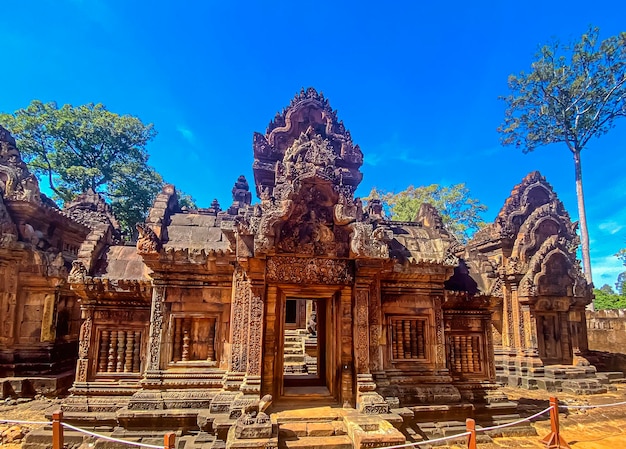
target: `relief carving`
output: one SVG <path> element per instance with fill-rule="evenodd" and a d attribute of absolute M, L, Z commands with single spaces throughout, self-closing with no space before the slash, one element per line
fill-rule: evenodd
<path fill-rule="evenodd" d="M 353 280 L 353 271 L 352 266 L 349 261 L 329 259 L 313 259 L 293 257 L 272 257 L 267 260 L 266 273 L 266 278 L 271 281 L 290 283 L 335 284 L 350 284 Z"/>
<path fill-rule="evenodd" d="M 164 310 L 165 292 L 165 287 L 159 286 L 155 286 L 153 290 L 149 344 L 149 351 L 148 370 L 160 370 L 160 354 L 161 340 L 163 333 Z"/>
<path fill-rule="evenodd" d="M 357 373 L 369 373 L 369 352 L 368 329 L 368 303 L 369 291 L 364 289 L 357 289 L 355 295 L 355 354 Z"/>

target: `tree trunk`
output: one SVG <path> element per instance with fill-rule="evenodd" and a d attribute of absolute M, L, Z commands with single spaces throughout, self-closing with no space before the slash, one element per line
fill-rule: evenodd
<path fill-rule="evenodd" d="M 583 268 L 585 277 L 588 283 L 592 283 L 592 275 L 590 259 L 589 244 L 589 239 L 584 198 L 582 179 L 581 154 L 580 151 L 574 151 L 575 172 L 575 176 L 577 199 L 578 210 L 580 229 L 582 250 Z M 590 309 L 593 310 L 593 305 L 592 303 Z"/>

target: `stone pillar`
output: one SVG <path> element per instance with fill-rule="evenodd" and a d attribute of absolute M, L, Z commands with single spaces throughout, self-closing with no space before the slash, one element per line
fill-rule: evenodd
<path fill-rule="evenodd" d="M 435 364 L 435 371 L 447 374 L 448 370 L 446 366 L 445 344 L 444 327 L 444 323 L 442 305 L 442 296 L 434 296 L 433 299 L 434 312 L 436 335 Z"/>
<path fill-rule="evenodd" d="M 381 341 L 383 333 L 383 321 L 381 305 L 380 289 L 378 282 L 374 282 L 370 291 L 369 302 L 369 311 L 368 315 L 370 332 L 369 337 L 370 368 L 375 372 L 383 371 L 383 345 L 386 345 L 386 342 Z"/>
<path fill-rule="evenodd" d="M 523 349 L 523 335 L 522 337 L 523 330 L 521 314 L 521 308 L 518 295 L 519 291 L 516 284 L 511 290 L 511 317 L 512 321 L 511 325 L 513 334 L 510 342 L 512 348 L 515 348 L 515 353 L 520 354 Z"/>
<path fill-rule="evenodd" d="M 255 394 L 260 395 L 261 391 L 262 353 L 263 342 L 264 312 L 264 301 L 263 301 L 265 290 L 263 282 L 253 282 L 250 287 L 249 304 L 248 330 L 247 353 L 247 365 L 245 381 L 240 390 L 247 394 Z"/>
<path fill-rule="evenodd" d="M 15 341 L 15 337 L 14 333 L 15 329 L 18 277 L 18 265 L 17 260 L 13 261 L 3 261 L 0 265 L 0 272 L 2 276 L 0 286 L 0 306 L 3 313 L 0 322 L 0 343 L 4 343 L 8 347 L 12 346 Z"/>
<path fill-rule="evenodd" d="M 248 359 L 248 352 L 247 350 L 250 314 L 250 304 L 251 292 L 249 282 L 246 278 L 243 268 L 239 266 L 235 268 L 233 276 L 233 284 L 231 310 L 231 333 L 230 337 L 231 349 L 229 371 L 235 373 L 242 373 L 246 371 Z"/>
<path fill-rule="evenodd" d="M 342 402 L 354 403 L 353 384 L 353 380 L 354 370 L 352 354 L 353 350 L 352 327 L 353 322 L 352 307 L 352 292 L 350 287 L 343 287 L 340 292 L 340 318 L 341 340 L 340 352 L 341 356 L 341 383 L 340 390 Z"/>
<path fill-rule="evenodd" d="M 513 306 L 512 291 L 513 287 L 509 284 L 509 288 L 503 289 L 503 313 L 502 320 L 503 318 L 502 333 L 502 343 L 503 349 L 508 350 L 514 347 L 513 314 Z"/>
<path fill-rule="evenodd" d="M 151 317 L 148 346 L 147 373 L 159 371 L 161 368 L 161 354 L 164 341 L 164 305 L 166 294 L 166 287 L 162 285 L 155 285 L 153 289 L 151 309 Z"/>
<path fill-rule="evenodd" d="M 89 352 L 91 345 L 91 339 L 93 326 L 94 308 L 90 306 L 88 307 L 81 307 L 81 319 L 83 320 L 80 328 L 78 354 L 77 366 L 75 379 L 77 383 L 83 383 L 88 381 Z"/>
<path fill-rule="evenodd" d="M 354 341 L 355 367 L 357 374 L 370 374 L 369 359 L 368 313 L 369 295 L 369 286 L 360 284 L 356 286 L 355 291 L 354 318 L 354 325 L 353 329 Z"/>
<path fill-rule="evenodd" d="M 40 341 L 43 342 L 49 342 L 54 343 L 56 339 L 56 317 L 59 295 L 59 288 L 57 287 L 54 293 L 49 293 L 44 296 L 41 328 Z"/>

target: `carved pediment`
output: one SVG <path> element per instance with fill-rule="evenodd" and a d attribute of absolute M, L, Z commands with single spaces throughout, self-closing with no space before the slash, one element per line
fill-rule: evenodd
<path fill-rule="evenodd" d="M 363 155 L 358 145 L 354 145 L 350 134 L 322 94 L 310 88 L 300 92 L 282 112 L 278 113 L 267 129 L 265 134 L 255 133 L 253 137 L 253 145 L 255 161 L 253 167 L 258 197 L 265 195 L 277 197 L 276 188 L 281 184 L 279 177 L 286 176 L 291 179 L 312 176 L 314 172 L 323 178 L 331 180 L 333 184 L 349 186 L 354 191 L 362 179 L 359 169 L 363 162 Z"/>

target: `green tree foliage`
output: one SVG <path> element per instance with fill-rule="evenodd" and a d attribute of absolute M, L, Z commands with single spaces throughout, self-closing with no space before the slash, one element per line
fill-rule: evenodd
<path fill-rule="evenodd" d="M 46 180 L 57 201 L 66 202 L 90 188 L 105 195 L 124 230 L 131 231 L 135 223 L 144 219 L 146 213 L 163 184 L 162 177 L 148 164 L 147 143 L 153 139 L 156 133 L 152 124 L 145 125 L 136 117 L 129 115 L 119 115 L 109 111 L 101 104 L 89 104 L 78 106 L 65 105 L 59 108 L 55 103 L 44 103 L 35 99 L 27 108 L 17 110 L 12 114 L 0 113 L 0 123 L 10 130 L 16 139 L 23 158 L 31 170 L 42 179 Z"/>
<path fill-rule="evenodd" d="M 488 208 L 471 196 L 468 188 L 463 183 L 450 186 L 443 186 L 436 184 L 416 187 L 412 186 L 398 193 L 380 191 L 374 188 L 365 200 L 376 198 L 381 199 L 385 208 L 392 220 L 401 221 L 414 221 L 422 203 L 429 203 L 438 210 L 447 229 L 462 241 L 467 241 L 474 232 L 485 224 L 480 216 Z"/>
<path fill-rule="evenodd" d="M 616 285 L 616 289 L 620 295 L 626 295 L 626 271 L 619 274 L 617 280 Z M 626 267 L 626 249 L 621 249 L 615 256 L 619 258 L 623 263 Z"/>
<path fill-rule="evenodd" d="M 594 289 L 594 293 L 595 297 L 594 302 L 594 306 L 596 310 L 614 309 L 622 309 L 626 308 L 626 296 L 622 294 L 617 294 L 608 284 L 604 284 L 600 289 Z"/>
<path fill-rule="evenodd" d="M 511 94 L 502 98 L 507 104 L 504 122 L 498 129 L 505 145 L 514 145 L 526 153 L 544 145 L 555 143 L 565 144 L 572 154 L 574 159 L 584 269 L 587 280 L 591 283 L 591 272 L 588 235 L 582 183 L 581 152 L 592 137 L 599 137 L 607 133 L 614 125 L 615 120 L 626 115 L 626 31 L 600 42 L 598 38 L 599 32 L 598 28 L 592 28 L 577 42 L 565 45 L 555 40 L 551 44 L 541 47 L 536 55 L 530 71 L 509 76 L 508 83 Z"/>

